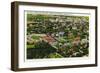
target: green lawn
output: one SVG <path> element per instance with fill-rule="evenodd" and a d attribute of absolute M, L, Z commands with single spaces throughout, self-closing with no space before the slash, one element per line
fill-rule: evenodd
<path fill-rule="evenodd" d="M 51 54 L 47 56 L 50 58 L 63 58 L 63 56 L 58 53 L 51 53 Z"/>
<path fill-rule="evenodd" d="M 27 45 L 27 49 L 34 48 L 34 45 Z"/>
<path fill-rule="evenodd" d="M 39 36 L 34 35 L 34 36 L 31 37 L 35 40 L 37 40 L 41 37 Z"/>

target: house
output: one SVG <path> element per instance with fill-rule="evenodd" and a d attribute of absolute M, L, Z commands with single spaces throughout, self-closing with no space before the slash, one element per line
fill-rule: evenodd
<path fill-rule="evenodd" d="M 44 37 L 43 35 L 42 40 L 49 43 L 50 44 L 54 43 L 56 41 L 52 36 L 48 35 L 45 36 Z"/>
<path fill-rule="evenodd" d="M 79 36 L 75 38 L 72 43 L 74 46 L 79 45 L 81 38 Z"/>

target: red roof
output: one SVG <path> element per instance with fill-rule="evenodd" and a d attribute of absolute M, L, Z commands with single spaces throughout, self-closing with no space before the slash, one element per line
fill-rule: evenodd
<path fill-rule="evenodd" d="M 56 40 L 52 37 L 48 35 L 41 38 L 44 38 L 42 39 L 50 43 L 55 41 Z"/>

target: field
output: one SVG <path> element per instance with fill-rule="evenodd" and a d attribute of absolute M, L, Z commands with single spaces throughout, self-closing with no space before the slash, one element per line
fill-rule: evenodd
<path fill-rule="evenodd" d="M 26 41 L 27 45 L 27 59 L 35 59 L 52 58 L 63 58 L 67 57 L 65 58 L 72 57 L 81 57 L 88 56 L 89 54 L 89 17 L 87 16 L 74 16 L 58 15 L 42 14 L 27 13 L 27 43 Z"/>

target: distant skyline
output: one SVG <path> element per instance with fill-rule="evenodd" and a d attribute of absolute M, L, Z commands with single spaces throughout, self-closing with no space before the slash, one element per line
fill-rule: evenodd
<path fill-rule="evenodd" d="M 28 11 L 23 11 L 27 14 L 36 14 L 34 15 L 38 14 L 51 15 L 58 15 L 71 16 L 90 16 L 90 13 L 81 13 L 77 12 L 79 13 L 73 12 L 59 12 L 47 11 L 30 11 L 26 10 Z"/>

